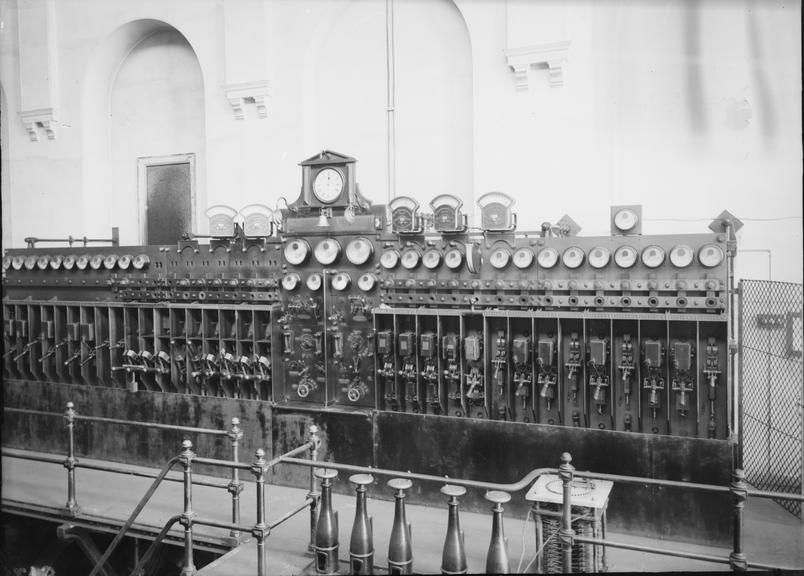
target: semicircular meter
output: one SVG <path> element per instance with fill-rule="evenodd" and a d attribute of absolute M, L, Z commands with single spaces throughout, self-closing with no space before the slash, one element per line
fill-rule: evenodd
<path fill-rule="evenodd" d="M 310 247 L 306 240 L 302 239 L 293 239 L 287 243 L 284 249 L 284 256 L 286 261 L 290 264 L 296 266 L 304 264 L 309 257 L 310 253 Z"/>
<path fill-rule="evenodd" d="M 461 232 L 467 229 L 460 209 L 463 203 L 458 197 L 450 194 L 443 194 L 438 196 L 431 201 L 430 205 L 433 210 L 433 226 L 435 231 L 445 233 Z"/>
<path fill-rule="evenodd" d="M 484 231 L 509 231 L 515 228 L 515 224 L 516 220 L 511 208 L 515 201 L 509 196 L 501 192 L 489 192 L 479 197 L 477 203 L 481 210 L 481 226 Z"/>
<path fill-rule="evenodd" d="M 417 212 L 419 205 L 414 199 L 406 196 L 398 196 L 389 203 L 389 207 L 391 215 L 392 232 L 399 234 L 406 234 L 421 232 Z"/>
<path fill-rule="evenodd" d="M 314 251 L 315 259 L 321 264 L 326 266 L 334 263 L 339 257 L 341 253 L 341 246 L 339 242 L 332 238 L 326 238 L 317 244 Z"/>

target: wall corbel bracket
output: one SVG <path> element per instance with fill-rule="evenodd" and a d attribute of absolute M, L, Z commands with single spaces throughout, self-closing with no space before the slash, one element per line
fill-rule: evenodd
<path fill-rule="evenodd" d="M 568 59 L 569 40 L 507 49 L 504 50 L 508 66 L 513 70 L 516 90 L 526 90 L 529 86 L 529 75 L 531 67 L 547 68 L 549 76 L 550 86 L 555 87 L 563 86 L 563 69 Z"/>
<path fill-rule="evenodd" d="M 56 139 L 58 123 L 58 110 L 55 108 L 42 108 L 38 109 L 20 111 L 19 115 L 29 135 L 31 141 L 40 141 L 40 131 L 44 131 L 50 141 Z"/>
<path fill-rule="evenodd" d="M 250 103 L 254 103 L 257 110 L 257 114 L 259 118 L 267 118 L 267 104 L 270 97 L 270 85 L 268 81 L 254 81 L 229 84 L 223 86 L 224 93 L 231 107 L 236 120 L 241 120 L 245 118 L 245 104 Z"/>

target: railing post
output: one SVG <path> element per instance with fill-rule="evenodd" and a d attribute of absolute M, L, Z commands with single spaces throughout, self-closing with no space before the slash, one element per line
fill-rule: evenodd
<path fill-rule="evenodd" d="M 240 495 L 243 491 L 244 485 L 239 479 L 239 468 L 233 467 L 231 475 L 231 480 L 227 487 L 228 492 L 232 495 L 232 523 L 236 525 L 240 524 Z M 231 440 L 232 452 L 232 462 L 239 462 L 239 441 L 243 438 L 243 433 L 239 425 L 241 421 L 237 418 L 232 418 L 231 425 L 228 435 Z M 240 532 L 233 528 L 230 532 L 230 536 L 234 541 L 235 545 L 239 543 Z"/>
<path fill-rule="evenodd" d="M 511 500 L 511 494 L 501 491 L 488 491 L 485 495 L 486 499 L 495 504 L 492 508 L 493 515 L 492 532 L 491 539 L 487 555 L 485 572 L 489 574 L 506 574 L 510 573 L 509 559 L 507 553 L 507 541 L 504 535 L 503 520 L 503 504 Z"/>
<path fill-rule="evenodd" d="M 310 466 L 310 488 L 307 497 L 311 499 L 310 510 L 310 536 L 308 546 L 308 552 L 315 552 L 315 536 L 320 492 L 318 491 L 316 478 L 314 474 L 314 467 Z M 309 428 L 309 441 L 313 443 L 311 450 L 311 460 L 314 462 L 318 460 L 321 441 L 318 434 L 319 430 L 318 426 L 313 424 Z"/>
<path fill-rule="evenodd" d="M 574 541 L 574 533 L 571 522 L 571 487 L 574 471 L 574 467 L 570 463 L 572 459 L 569 453 L 564 452 L 561 456 L 562 463 L 559 468 L 559 475 L 562 481 L 563 488 L 561 528 L 559 532 L 562 548 L 562 569 L 564 573 L 572 573 L 572 548 Z"/>
<path fill-rule="evenodd" d="M 68 488 L 67 486 L 68 496 L 66 506 L 67 512 L 72 516 L 76 516 L 80 510 L 76 500 L 75 491 L 75 482 L 76 478 L 75 471 L 77 460 L 75 456 L 75 448 L 74 429 L 76 413 L 72 402 L 67 402 L 66 407 L 65 418 L 68 434 L 68 455 L 63 464 L 67 470 L 68 476 Z"/>
<path fill-rule="evenodd" d="M 373 536 L 373 521 L 368 515 L 366 507 L 366 498 L 367 486 L 375 480 L 371 474 L 358 474 L 350 477 L 350 482 L 356 484 L 356 511 L 351 535 L 350 546 L 351 574 L 360 575 L 368 575 L 373 574 L 374 553 Z"/>
<path fill-rule="evenodd" d="M 265 502 L 265 475 L 267 463 L 265 459 L 265 451 L 261 448 L 256 450 L 255 455 L 256 459 L 252 465 L 251 470 L 256 478 L 256 493 L 257 521 L 255 526 L 252 530 L 252 534 L 257 540 L 257 572 L 258 576 L 266 576 L 267 572 L 267 553 L 265 541 L 270 532 L 265 521 L 266 517 Z"/>
<path fill-rule="evenodd" d="M 747 571 L 747 560 L 743 550 L 743 533 L 744 511 L 745 503 L 747 496 L 747 486 L 744 473 L 742 469 L 738 468 L 734 471 L 732 483 L 730 485 L 731 492 L 734 504 L 733 517 L 733 550 L 729 557 L 731 567 L 733 571 Z"/>
<path fill-rule="evenodd" d="M 406 522 L 405 506 L 404 502 L 406 490 L 412 486 L 411 480 L 404 478 L 395 478 L 388 481 L 387 485 L 395 490 L 395 513 L 389 545 L 388 560 L 388 568 L 389 574 L 412 574 L 413 558 L 411 544 L 411 525 Z"/>
<path fill-rule="evenodd" d="M 185 439 L 182 443 L 183 450 L 179 457 L 180 462 L 184 468 L 184 510 L 179 521 L 182 526 L 184 526 L 185 536 L 184 561 L 181 576 L 194 576 L 196 572 L 193 559 L 193 535 L 192 531 L 193 519 L 195 515 L 192 509 L 192 461 L 195 455 L 192 449 L 192 442 Z"/>
<path fill-rule="evenodd" d="M 449 497 L 448 527 L 443 549 L 441 570 L 442 574 L 467 574 L 467 567 L 464 543 L 464 535 L 460 528 L 458 509 L 458 497 L 466 493 L 466 487 L 455 485 L 446 485 L 441 488 L 441 493 Z"/>
<path fill-rule="evenodd" d="M 313 470 L 317 478 L 321 479 L 321 496 L 320 509 L 316 526 L 315 547 L 315 568 L 317 574 L 338 574 L 338 555 L 339 541 L 338 514 L 332 510 L 331 491 L 331 481 L 339 475 L 335 469 L 317 468 Z"/>

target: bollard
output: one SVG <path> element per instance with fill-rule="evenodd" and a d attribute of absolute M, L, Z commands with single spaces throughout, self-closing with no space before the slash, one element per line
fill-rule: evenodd
<path fill-rule="evenodd" d="M 314 474 L 314 467 L 310 467 L 310 489 L 307 497 L 311 499 L 310 510 L 310 534 L 308 546 L 308 552 L 315 552 L 315 536 L 317 519 L 317 515 L 320 493 L 317 488 L 316 478 Z M 319 427 L 313 424 L 309 428 L 309 441 L 313 443 L 311 450 L 311 460 L 314 462 L 318 460 L 318 453 L 321 441 L 318 435 Z"/>
<path fill-rule="evenodd" d="M 270 532 L 265 521 L 266 517 L 265 502 L 265 474 L 267 467 L 267 463 L 264 457 L 265 453 L 263 449 L 257 449 L 255 453 L 255 461 L 250 468 L 256 479 L 256 499 L 257 513 L 256 524 L 252 530 L 252 534 L 257 540 L 257 572 L 258 576 L 266 576 L 267 572 L 267 553 L 265 541 Z"/>
<path fill-rule="evenodd" d="M 67 512 L 72 516 L 76 516 L 80 510 L 76 500 L 75 491 L 76 485 L 75 478 L 76 480 L 75 470 L 77 462 L 75 455 L 75 450 L 74 429 L 76 413 L 72 402 L 67 402 L 65 417 L 68 433 L 68 455 L 63 464 L 68 473 L 68 497 L 66 505 Z"/>
<path fill-rule="evenodd" d="M 231 476 L 231 480 L 227 486 L 227 490 L 232 496 L 232 523 L 237 526 L 240 522 L 240 495 L 244 488 L 243 482 L 239 481 L 239 469 L 233 466 Z M 238 450 L 239 448 L 239 441 L 243 438 L 243 433 L 239 425 L 241 421 L 237 418 L 232 418 L 231 425 L 228 435 L 231 440 L 232 452 L 232 462 L 239 462 Z M 232 529 L 229 536 L 234 540 L 233 544 L 238 544 L 240 534 L 238 530 Z"/>
<path fill-rule="evenodd" d="M 511 500 L 511 494 L 501 491 L 488 491 L 485 495 L 486 499 L 495 504 L 492 508 L 493 515 L 492 532 L 491 539 L 487 555 L 485 572 L 489 574 L 506 574 L 510 573 L 509 559 L 507 553 L 507 541 L 504 535 L 503 520 L 503 504 Z"/>
<path fill-rule="evenodd" d="M 467 568 L 464 544 L 464 536 L 460 529 L 458 510 L 458 497 L 466 494 L 466 487 L 454 485 L 446 485 L 441 488 L 441 493 L 449 497 L 448 527 L 443 549 L 441 570 L 442 574 L 467 574 Z"/>
<path fill-rule="evenodd" d="M 359 575 L 368 574 L 373 574 L 374 550 L 373 541 L 373 521 L 368 515 L 366 507 L 366 498 L 367 486 L 375 480 L 371 474 L 358 474 L 350 477 L 350 482 L 356 484 L 356 507 L 355 518 L 351 534 L 350 549 L 351 574 Z"/>
<path fill-rule="evenodd" d="M 315 536 L 315 565 L 317 574 L 338 574 L 338 514 L 332 510 L 331 491 L 331 482 L 339 473 L 335 470 L 317 467 L 314 471 L 316 477 L 321 479 L 321 498 Z"/>
<path fill-rule="evenodd" d="M 185 535 L 184 559 L 181 576 L 194 576 L 196 572 L 193 559 L 193 535 L 192 531 L 193 519 L 195 515 L 192 509 L 192 461 L 195 456 L 192 450 L 192 442 L 185 439 L 182 443 L 183 450 L 179 457 L 179 461 L 184 467 L 184 510 L 179 521 L 184 528 Z"/>
<path fill-rule="evenodd" d="M 574 541 L 574 533 L 571 522 L 571 485 L 575 468 L 570 463 L 572 459 L 569 453 L 564 452 L 561 456 L 562 463 L 559 468 L 559 475 L 562 481 L 563 488 L 561 528 L 559 531 L 562 549 L 562 571 L 565 573 L 572 573 L 572 548 Z"/>
<path fill-rule="evenodd" d="M 747 487 L 743 470 L 738 468 L 734 470 L 733 478 L 730 488 L 734 504 L 733 519 L 733 550 L 729 557 L 730 565 L 733 571 L 747 571 L 747 558 L 743 551 L 743 522 L 745 502 L 747 498 Z"/>
<path fill-rule="evenodd" d="M 388 568 L 389 574 L 412 574 L 413 560 L 411 542 L 411 525 L 406 522 L 405 505 L 404 500 L 406 496 L 404 492 L 412 486 L 411 480 L 403 478 L 395 478 L 388 481 L 387 485 L 396 491 L 395 496 L 395 513 L 389 545 L 388 560 Z"/>

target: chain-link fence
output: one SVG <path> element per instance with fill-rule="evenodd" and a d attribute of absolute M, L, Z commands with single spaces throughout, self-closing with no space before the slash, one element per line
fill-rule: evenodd
<path fill-rule="evenodd" d="M 804 449 L 802 434 L 802 403 L 804 399 L 804 371 L 802 367 L 802 308 L 804 297 L 803 286 L 799 284 L 765 281 L 741 280 L 740 287 L 739 329 L 740 333 L 740 377 L 742 384 L 743 435 L 742 442 L 743 463 L 748 481 L 759 489 L 802 494 L 802 453 Z M 779 504 L 800 518 L 801 514 L 801 503 L 781 500 Z"/>

